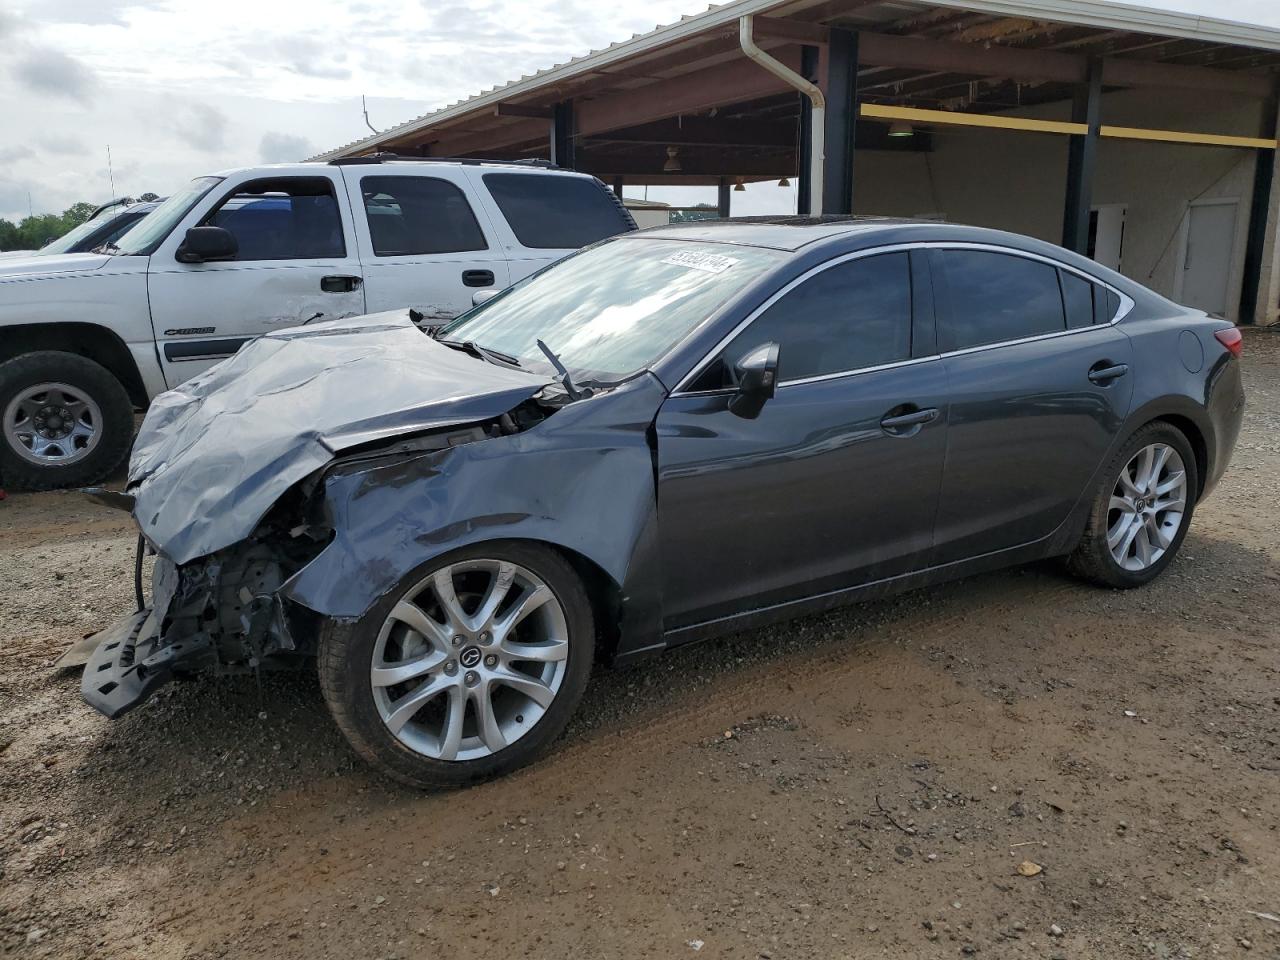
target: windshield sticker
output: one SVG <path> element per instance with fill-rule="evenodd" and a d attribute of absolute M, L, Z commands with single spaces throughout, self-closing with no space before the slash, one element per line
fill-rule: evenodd
<path fill-rule="evenodd" d="M 693 252 L 680 252 L 666 258 L 661 263 L 694 269 L 715 274 L 721 273 L 740 261 L 734 258 L 716 254 Z"/>

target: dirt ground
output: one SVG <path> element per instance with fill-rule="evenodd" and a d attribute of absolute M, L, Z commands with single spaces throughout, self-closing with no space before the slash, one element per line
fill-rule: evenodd
<path fill-rule="evenodd" d="M 422 796 L 382 781 L 354 758 L 329 721 L 313 676 L 178 684 L 115 724 L 80 702 L 77 678 L 51 669 L 62 649 L 130 608 L 132 540 L 128 520 L 70 494 L 14 495 L 0 504 L 0 954 L 24 957 L 195 958 L 571 957 L 582 958 L 925 958 L 975 954 L 1003 958 L 1280 956 L 1280 499 L 1280 336 L 1257 332 L 1246 339 L 1249 414 L 1230 473 L 1196 517 L 1180 558 L 1155 586 L 1126 594 L 1086 587 L 1045 563 L 682 650 L 626 671 L 597 674 L 578 720 L 550 757 L 517 775 L 462 792 Z"/>

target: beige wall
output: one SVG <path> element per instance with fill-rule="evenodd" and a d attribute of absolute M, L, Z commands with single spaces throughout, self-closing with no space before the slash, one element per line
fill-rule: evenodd
<path fill-rule="evenodd" d="M 1060 243 L 1069 143 L 1065 136 L 989 129 L 935 126 L 932 153 L 861 151 L 855 161 L 855 210 L 861 214 L 910 216 L 939 214 L 952 222 L 971 223 L 1019 232 Z M 1183 219 L 1192 200 L 1234 198 L 1239 202 L 1228 302 L 1235 311 L 1239 301 L 1255 159 L 1253 150 L 1147 142 L 1106 138 L 1100 142 L 1093 203 L 1127 205 L 1122 272 L 1168 296 L 1175 297 Z M 1261 127 L 1263 106 L 1258 100 L 1155 91 L 1123 91 L 1104 95 L 1103 122 L 1118 125 L 1255 136 Z M 1009 113 L 1044 119 L 1069 119 L 1068 104 Z"/>

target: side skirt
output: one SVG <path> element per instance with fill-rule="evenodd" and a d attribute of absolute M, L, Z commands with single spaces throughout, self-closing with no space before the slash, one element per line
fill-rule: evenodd
<path fill-rule="evenodd" d="M 1005 550 L 851 587 L 762 607 L 664 632 L 662 644 L 648 647 L 618 656 L 617 665 L 623 666 L 676 646 L 824 612 L 832 609 L 1043 559 L 1063 553 L 1061 535 L 1056 533 L 1044 539 Z"/>

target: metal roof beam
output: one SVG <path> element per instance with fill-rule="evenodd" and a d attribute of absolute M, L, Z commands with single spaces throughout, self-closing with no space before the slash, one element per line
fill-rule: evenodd
<path fill-rule="evenodd" d="M 1086 78 L 1088 59 L 1082 56 L 1054 51 L 981 46 L 863 32 L 860 47 L 860 62 L 868 65 L 1028 80 L 1080 83 Z M 1272 83 L 1268 77 L 1202 67 L 1109 58 L 1105 61 L 1104 81 L 1108 85 L 1198 89 L 1266 98 L 1271 95 Z"/>

